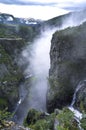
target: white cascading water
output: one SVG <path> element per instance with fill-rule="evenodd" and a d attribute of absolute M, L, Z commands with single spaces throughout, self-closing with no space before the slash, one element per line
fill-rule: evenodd
<path fill-rule="evenodd" d="M 77 93 L 81 88 L 84 84 L 84 82 L 80 82 L 75 91 L 74 96 L 73 94 L 73 99 L 71 105 L 71 107 L 73 107 L 75 103 L 76 99 L 76 95 Z"/>
<path fill-rule="evenodd" d="M 71 105 L 69 107 L 70 110 L 74 113 L 75 117 L 76 121 L 77 119 L 78 125 L 80 130 L 84 130 L 81 128 L 80 121 L 82 118 L 82 113 L 78 111 L 78 110 L 74 108 L 74 106 L 76 99 L 77 92 L 79 91 L 86 81 L 85 79 L 84 81 L 80 82 L 75 91 L 74 96 L 73 94 L 73 99 Z"/>
<path fill-rule="evenodd" d="M 29 100 L 29 108 L 34 108 L 38 110 L 45 111 L 46 111 L 46 98 L 48 82 L 48 76 L 50 65 L 50 59 L 49 57 L 50 47 L 52 35 L 55 31 L 53 28 L 53 30 L 47 29 L 46 31 L 42 32 L 42 33 L 41 37 L 37 40 L 35 42 L 33 45 L 31 52 L 30 66 L 30 70 L 33 78 L 30 91 Z"/>

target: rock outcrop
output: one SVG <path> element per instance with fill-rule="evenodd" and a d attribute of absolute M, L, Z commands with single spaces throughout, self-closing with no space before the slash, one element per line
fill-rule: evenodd
<path fill-rule="evenodd" d="M 78 83 L 82 80 L 86 78 L 86 23 L 85 23 L 81 25 L 76 27 L 68 28 L 64 30 L 60 31 L 57 31 L 53 36 L 51 46 L 50 57 L 51 61 L 51 65 L 49 75 L 50 89 L 49 87 L 47 98 L 47 107 L 49 112 L 51 112 L 56 108 L 61 108 L 70 104 L 72 100 L 73 95 Z M 86 105 L 86 102 L 84 102 L 85 103 Z"/>
<path fill-rule="evenodd" d="M 20 70 L 16 62 L 15 58 L 17 57 L 21 50 L 24 45 L 24 43 L 22 39 L 18 39 L 14 38 L 16 39 L 4 38 L 0 38 L 0 109 L 2 109 L 6 107 L 7 107 L 11 110 L 13 110 L 15 106 L 15 105 L 19 99 L 19 84 L 20 82 L 23 77 L 23 75 Z"/>

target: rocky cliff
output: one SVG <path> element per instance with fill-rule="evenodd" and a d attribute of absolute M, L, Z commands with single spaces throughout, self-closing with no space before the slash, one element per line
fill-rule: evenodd
<path fill-rule="evenodd" d="M 50 69 L 49 76 L 50 87 L 48 91 L 47 102 L 47 107 L 49 112 L 51 112 L 56 108 L 61 108 L 70 104 L 71 103 L 74 92 L 79 82 L 85 79 L 86 79 L 86 23 L 76 27 L 68 28 L 64 30 L 55 32 L 55 33 L 53 36 L 51 43 L 51 49 L 50 53 L 51 65 Z M 83 105 L 84 103 L 84 108 L 86 108 L 86 97 L 85 93 L 83 93 L 84 99 L 82 102 Z M 77 98 L 79 99 L 79 104 L 81 101 L 81 99 Z M 82 91 L 85 90 L 84 88 Z"/>
<path fill-rule="evenodd" d="M 18 90 L 19 88 L 19 84 L 23 77 L 23 75 L 20 70 L 15 60 L 18 55 L 20 52 L 23 46 L 25 45 L 23 40 L 18 38 L 19 39 L 14 38 L 16 39 L 10 38 L 12 39 L 8 38 L 0 38 L 0 109 L 3 109 L 7 107 L 11 110 L 13 110 L 15 106 L 15 105 L 19 99 L 19 94 Z"/>

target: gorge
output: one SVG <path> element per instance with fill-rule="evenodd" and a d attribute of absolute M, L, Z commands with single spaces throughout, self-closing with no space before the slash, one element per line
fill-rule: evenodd
<path fill-rule="evenodd" d="M 61 81 L 61 79 L 58 81 L 58 79 L 56 79 L 56 77 L 58 75 L 58 73 L 56 73 L 60 71 L 60 66 L 58 71 L 57 72 L 55 67 L 56 62 L 58 63 L 58 61 L 59 61 L 59 65 L 63 63 L 63 68 L 65 68 L 66 67 L 66 64 L 73 65 L 69 67 L 72 67 L 72 69 L 75 69 L 71 71 L 71 68 L 69 68 L 71 72 L 70 76 L 72 76 L 72 71 L 74 73 L 73 75 L 73 78 L 75 74 L 79 76 L 79 73 L 82 74 L 80 72 L 78 73 L 77 71 L 80 70 L 80 68 L 78 69 L 78 68 L 80 65 L 78 65 L 78 62 L 80 62 L 81 61 L 81 64 L 82 64 L 81 58 L 80 58 L 80 55 L 83 56 L 81 55 L 81 52 L 77 52 L 78 54 L 76 55 L 76 54 L 74 55 L 73 51 L 70 51 L 70 49 L 72 49 L 71 44 L 68 43 L 69 45 L 66 46 L 66 39 L 63 37 L 64 39 L 61 38 L 60 40 L 62 40 L 63 44 L 65 44 L 64 47 L 61 46 L 62 47 L 62 52 L 63 52 L 62 56 L 64 56 L 63 58 L 67 58 L 67 56 L 68 56 L 68 59 L 66 59 L 66 61 L 63 61 L 61 63 L 60 54 L 61 54 L 61 51 L 59 50 L 59 46 L 58 46 L 58 50 L 54 50 L 54 48 L 57 49 L 57 46 L 56 47 L 54 43 L 51 45 L 51 52 L 54 53 L 54 54 L 52 59 L 52 54 L 50 53 L 50 56 L 51 56 L 51 68 L 50 68 L 50 78 L 49 78 L 49 82 L 50 82 L 50 90 L 49 90 L 49 85 L 47 87 L 48 81 L 47 81 L 47 77 L 48 77 L 48 70 L 49 70 L 49 50 L 48 50 L 50 46 L 50 39 L 52 34 L 55 32 L 55 30 L 58 30 L 57 34 L 61 36 L 64 36 L 64 32 L 66 32 L 67 29 L 67 42 L 69 40 L 70 43 L 71 43 L 71 36 L 70 39 L 68 38 L 68 35 L 72 36 L 73 32 L 72 31 L 73 29 L 77 29 L 78 27 L 71 27 L 71 28 L 64 29 L 64 30 L 62 29 L 64 26 L 61 28 L 60 26 L 60 30 L 58 28 L 53 30 L 51 29 L 51 30 L 48 29 L 47 31 L 45 31 L 42 33 L 42 37 L 41 38 L 40 37 L 35 41 L 32 46 L 30 46 L 31 52 L 28 48 L 29 46 L 26 48 L 26 51 L 24 50 L 23 55 L 26 56 L 26 63 L 28 61 L 28 58 L 30 56 L 30 59 L 29 67 L 28 67 L 25 69 L 25 75 L 26 75 L 26 77 L 29 77 L 32 78 L 31 85 L 32 86 L 31 89 L 29 90 L 29 94 L 30 96 L 29 97 L 27 96 L 26 99 L 28 103 L 28 108 L 27 107 L 25 107 L 22 112 L 20 111 L 20 108 L 18 112 L 18 120 L 19 120 L 19 115 L 20 115 L 20 120 L 21 120 L 21 113 L 23 114 L 23 111 L 26 112 L 25 116 L 27 115 L 28 112 L 27 110 L 31 109 L 32 108 L 36 109 L 37 110 L 46 112 L 46 95 L 47 95 L 47 108 L 49 113 L 53 112 L 55 108 L 60 108 L 64 106 L 70 105 L 75 90 L 75 85 L 74 88 L 71 88 L 71 86 L 69 87 L 69 83 L 72 78 L 69 79 L 69 81 L 66 81 L 66 79 L 64 79 L 64 81 Z M 56 94 L 53 95 L 52 93 L 57 93 L 59 92 L 59 89 L 58 88 L 60 86 L 60 83 L 59 83 L 61 81 L 62 83 L 64 83 L 64 86 L 62 87 L 62 94 L 59 95 L 59 98 L 58 98 L 58 95 L 57 96 L 55 96 Z M 79 77 L 76 76 L 76 78 L 78 78 L 78 81 L 75 78 L 76 86 L 78 83 L 81 80 L 84 78 L 81 76 L 81 79 L 79 79 Z M 72 55 L 74 55 L 73 57 L 73 59 L 75 58 L 75 59 L 77 63 L 75 63 L 75 61 L 72 60 L 70 64 L 70 61 L 72 57 Z M 82 46 L 85 44 L 83 43 L 83 45 L 82 44 L 81 42 L 80 49 L 82 48 L 86 48 Z M 69 77 L 68 73 L 67 73 L 69 70 L 68 71 L 66 70 L 64 72 L 67 73 L 67 80 Z M 62 78 L 66 78 L 66 75 L 64 75 L 64 73 L 61 72 L 63 77 Z M 79 55 L 78 57 L 80 58 L 80 61 L 76 60 L 77 57 L 77 55 Z M 74 46 L 73 50 L 77 48 L 75 48 L 77 45 L 75 46 L 75 44 L 73 40 Z M 70 55 L 66 55 L 66 53 L 69 53 L 72 52 L 73 54 L 70 54 Z M 85 50 L 82 50 L 82 52 L 84 56 L 84 52 Z M 54 73 L 51 71 L 51 69 L 54 69 Z M 51 73 L 53 74 L 53 79 L 52 80 Z M 61 29 L 63 34 L 62 35 L 60 33 Z M 74 68 L 73 63 L 75 65 L 76 68 Z M 80 27 L 84 26 L 84 24 L 83 25 L 80 25 Z M 53 101 L 51 100 L 53 96 L 54 99 L 53 99 Z M 60 98 L 61 101 L 59 102 L 59 98 Z M 54 38 L 54 40 L 56 39 L 57 41 L 58 39 Z M 67 49 L 66 51 L 64 50 L 65 48 Z M 58 67 L 58 64 L 56 65 L 56 67 Z M 73 79 L 73 84 L 74 84 L 74 79 Z M 55 82 L 55 87 L 53 82 Z M 68 84 L 68 89 L 66 83 Z M 47 95 L 47 90 L 48 90 L 48 95 Z M 61 71 L 63 71 L 61 67 Z M 55 101 L 55 105 L 53 105 Z M 22 105 L 20 105 L 22 109 Z M 69 33 L 70 30 L 71 30 L 71 32 Z M 57 75 L 55 76 L 54 73 Z M 68 66 L 67 66 L 67 69 L 68 69 Z M 60 88 L 60 91 L 61 91 L 61 88 Z M 58 99 L 55 99 L 55 97 Z M 57 103 L 56 103 L 56 100 L 57 100 Z M 50 104 L 50 101 L 51 101 L 51 104 Z M 26 103 L 25 106 L 27 106 Z M 58 106 L 58 103 L 60 106 Z M 53 109 L 52 112 L 51 109 Z M 56 33 L 53 35 L 54 36 Z M 71 26 L 73 26 L 73 24 Z M 47 42 L 48 44 L 46 44 Z M 60 52 L 60 54 L 58 54 Z M 55 53 L 57 54 L 55 55 Z M 55 59 L 55 61 L 53 61 Z M 47 65 L 45 63 L 47 63 Z M 54 67 L 52 68 L 52 66 Z M 75 73 L 73 71 L 75 71 Z M 63 94 L 65 94 L 64 96 Z M 68 94 L 70 95 L 68 96 Z M 56 107 L 55 105 L 57 105 Z M 26 108 L 28 109 L 26 110 Z M 79 51 L 79 50 L 76 50 Z M 53 83 L 53 86 L 52 86 Z M 53 87 L 53 90 L 52 90 Z M 80 22 L 81 23 L 81 21 Z M 66 26 L 67 27 L 67 25 Z M 66 33 L 65 34 L 66 35 Z M 52 40 L 53 41 L 53 39 Z M 56 43 L 56 41 L 55 42 Z M 53 50 L 52 49 L 53 48 Z M 72 86 L 73 87 L 73 85 Z"/>
<path fill-rule="evenodd" d="M 10 55 L 11 55 L 15 62 L 11 62 L 18 67 L 18 71 L 21 76 L 19 79 L 19 84 L 17 90 L 18 93 L 16 103 L 15 101 L 16 105 L 13 106 L 14 110 L 14 121 L 19 124 L 23 124 L 23 120 L 24 122 L 25 120 L 24 125 L 29 127 L 32 129 L 37 130 L 41 130 L 41 127 L 43 127 L 43 130 L 48 129 L 52 130 L 55 124 L 55 120 L 60 123 L 59 124 L 55 130 L 56 130 L 58 126 L 60 130 L 64 123 L 65 130 L 69 130 L 69 126 L 71 125 L 71 129 L 75 130 L 79 130 L 78 126 L 76 125 L 78 124 L 68 109 L 65 110 L 64 108 L 70 106 L 72 99 L 74 100 L 72 107 L 73 107 L 80 111 L 85 113 L 86 111 L 86 85 L 85 81 L 86 75 L 86 38 L 85 34 L 86 30 L 86 22 L 82 22 L 86 20 L 84 16 L 81 20 L 81 16 L 77 18 L 81 21 L 78 20 L 78 23 L 74 24 L 73 18 L 72 20 L 72 24 L 69 16 L 69 21 L 68 22 L 68 18 L 63 20 L 62 25 L 56 26 L 54 28 L 54 25 L 50 27 L 50 25 L 48 26 L 42 25 L 42 30 L 40 31 L 40 35 L 38 35 L 32 42 L 32 39 L 28 42 L 27 43 L 21 40 L 22 45 L 21 46 L 18 40 L 18 42 L 20 46 L 16 46 L 17 50 L 13 53 L 14 48 L 11 47 L 11 52 L 9 49 L 9 44 L 5 47 L 3 43 L 1 43 L 1 47 L 3 46 L 4 50 Z M 66 113 L 65 118 L 67 114 L 71 116 L 72 120 L 70 122 L 68 127 L 64 122 L 60 122 L 60 119 L 65 116 L 59 117 L 60 114 L 63 114 Z M 82 80 L 83 84 L 81 84 L 77 90 L 76 88 Z M 7 77 L 3 83 L 6 85 L 9 80 L 7 82 Z M 73 96 L 75 92 L 75 99 L 73 99 Z M 77 126 L 73 126 L 73 123 L 77 124 L 75 125 Z M 7 73 L 8 75 L 8 73 L 7 69 L 5 69 Z M 50 59 L 49 56 L 49 50 L 50 52 Z M 3 64 L 6 64 L 5 60 Z M 9 67 L 8 63 L 7 61 L 8 69 Z M 3 72 L 3 77 L 5 72 L 1 71 Z M 61 110 L 56 110 L 57 108 Z M 81 121 L 85 120 L 85 118 Z M 82 124 L 83 128 L 86 128 L 83 126 Z M 7 42 L 10 43 L 10 41 Z M 16 86 L 15 89 L 16 91 Z M 15 93 L 14 96 L 15 98 Z M 28 123 L 30 122 L 31 124 Z M 72 121 L 72 126 L 71 124 Z"/>

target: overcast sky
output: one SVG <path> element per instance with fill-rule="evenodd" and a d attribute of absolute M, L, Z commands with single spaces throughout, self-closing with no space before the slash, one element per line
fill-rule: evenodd
<path fill-rule="evenodd" d="M 58 16 L 62 14 L 64 14 L 72 10 L 78 10 L 86 7 L 86 0 L 73 0 L 75 1 L 71 0 L 0 0 L 0 12 L 4 13 L 8 13 L 12 14 L 16 17 L 20 17 L 27 18 L 32 17 L 38 19 L 42 19 L 44 20 L 49 19 L 53 17 Z"/>

